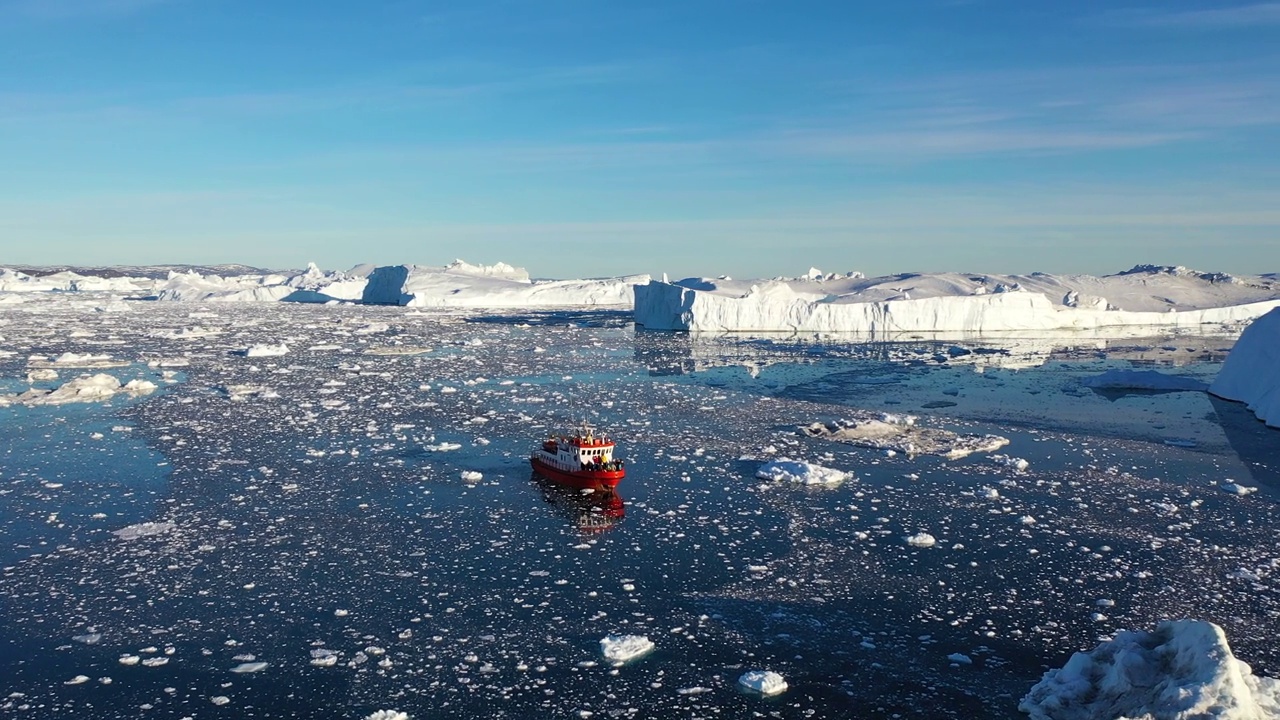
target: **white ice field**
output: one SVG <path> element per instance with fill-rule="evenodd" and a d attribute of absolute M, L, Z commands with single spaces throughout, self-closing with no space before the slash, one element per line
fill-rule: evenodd
<path fill-rule="evenodd" d="M 128 300 L 156 289 L 84 281 L 85 291 L 9 272 L 7 282 L 50 285 L 0 295 L 0 506 L 0 715 L 32 718 L 523 717 L 1052 718 L 1276 718 L 1280 603 L 1280 437 L 1243 404 L 1270 408 L 1266 331 L 1218 375 L 1245 321 L 1191 328 L 898 336 L 892 342 L 828 333 L 709 336 L 638 329 L 625 302 L 519 304 L 509 292 L 496 309 L 225 301 L 227 296 L 193 295 L 180 302 Z M 607 514 L 604 498 L 567 492 L 532 478 L 525 454 L 545 434 L 586 417 L 616 437 L 629 472 L 619 489 L 626 517 Z M 480 296 L 485 283 L 538 284 L 500 267 L 453 296 Z M 1203 391 L 1216 381 L 1243 389 L 1232 403 Z"/>

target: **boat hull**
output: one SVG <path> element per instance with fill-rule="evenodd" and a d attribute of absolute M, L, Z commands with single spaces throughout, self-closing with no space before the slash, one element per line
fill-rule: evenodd
<path fill-rule="evenodd" d="M 567 486 L 592 489 L 616 487 L 625 476 L 625 470 L 596 471 L 596 470 L 564 472 L 534 456 L 529 459 L 535 472 L 548 479 Z"/>

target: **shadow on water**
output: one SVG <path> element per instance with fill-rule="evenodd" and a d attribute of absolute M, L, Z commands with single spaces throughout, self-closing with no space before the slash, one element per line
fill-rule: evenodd
<path fill-rule="evenodd" d="M 632 311 L 626 310 L 579 309 L 577 310 L 553 310 L 503 314 L 483 315 L 466 318 L 466 322 L 486 324 L 546 326 L 576 325 L 586 327 L 600 327 L 604 328 L 625 327 L 632 323 Z"/>
<path fill-rule="evenodd" d="M 563 486 L 533 471 L 530 479 L 540 489 L 544 501 L 551 505 L 555 513 L 570 522 L 581 532 L 590 534 L 602 532 L 614 526 L 625 517 L 625 504 L 623 498 L 613 489 L 602 487 L 588 491 Z"/>
<path fill-rule="evenodd" d="M 1229 401 L 1210 395 L 1210 399 L 1219 422 L 1232 448 L 1247 467 L 1254 481 L 1274 489 L 1280 489 L 1280 429 L 1270 428 L 1257 418 L 1243 403 Z"/>

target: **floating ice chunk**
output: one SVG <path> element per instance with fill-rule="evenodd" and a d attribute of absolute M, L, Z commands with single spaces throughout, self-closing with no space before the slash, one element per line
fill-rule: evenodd
<path fill-rule="evenodd" d="M 984 486 L 981 490 L 981 497 L 988 499 L 1000 499 L 1000 494 L 997 488 L 988 486 Z"/>
<path fill-rule="evenodd" d="M 1003 466 L 1012 468 L 1017 471 L 1022 472 L 1027 470 L 1029 466 L 1029 462 L 1025 459 L 1012 457 L 1005 455 L 993 455 L 989 458 L 994 462 Z"/>
<path fill-rule="evenodd" d="M 86 683 L 91 679 L 85 675 L 78 675 L 64 682 L 64 685 L 76 685 Z"/>
<path fill-rule="evenodd" d="M 136 665 L 140 662 L 141 658 L 136 655 L 127 654 L 120 657 L 118 661 L 120 664 L 128 666 Z"/>
<path fill-rule="evenodd" d="M 1026 525 L 1031 525 L 1037 523 L 1036 519 L 1032 516 L 1028 515 L 1024 515 L 1019 517 L 1019 523 Z"/>
<path fill-rule="evenodd" d="M 230 703 L 230 698 L 226 696 L 214 696 L 209 699 L 216 706 L 222 706 Z"/>
<path fill-rule="evenodd" d="M 433 452 L 443 452 L 452 451 L 460 449 L 462 445 L 457 443 L 441 442 L 441 443 L 425 446 L 424 449 Z"/>
<path fill-rule="evenodd" d="M 122 540 L 132 540 L 140 538 L 168 533 L 176 527 L 175 523 L 167 522 L 146 522 L 128 526 L 112 532 L 112 534 Z"/>
<path fill-rule="evenodd" d="M 477 482 L 483 479 L 483 474 L 477 471 L 465 470 L 461 472 L 461 479 L 468 482 Z"/>
<path fill-rule="evenodd" d="M 152 657 L 141 660 L 141 664 L 146 667 L 157 667 L 165 665 L 170 661 L 168 657 L 161 656 L 159 657 Z"/>
<path fill-rule="evenodd" d="M 1153 632 L 1125 631 L 1089 652 L 1078 652 L 1060 669 L 1048 671 L 1020 702 L 1019 709 L 1033 720 L 1090 720 L 1103 717 L 1158 718 L 1165 720 L 1274 720 L 1280 717 L 1280 680 L 1254 676 L 1249 665 L 1234 658 L 1222 629 L 1204 620 L 1161 621 Z"/>
<path fill-rule="evenodd" d="M 654 643 L 644 636 L 636 635 L 608 635 L 600 641 L 601 652 L 606 660 L 616 665 L 620 665 L 654 650 Z"/>
<path fill-rule="evenodd" d="M 345 617 L 349 615 L 349 610 L 338 608 L 340 609 L 335 609 L 333 613 L 335 617 Z"/>
<path fill-rule="evenodd" d="M 808 485 L 828 485 L 840 483 L 850 478 L 850 474 L 842 471 L 804 462 L 785 459 L 779 459 L 763 464 L 756 472 L 757 477 L 764 479 L 797 483 Z"/>
<path fill-rule="evenodd" d="M 947 659 L 953 663 L 960 664 L 969 665 L 974 662 L 970 656 L 960 653 L 953 653 L 947 656 Z"/>
<path fill-rule="evenodd" d="M 247 357 L 273 357 L 285 355 L 290 351 L 286 344 L 282 343 L 277 345 L 262 344 L 249 346 L 243 351 L 243 355 Z"/>
<path fill-rule="evenodd" d="M 150 381 L 141 379 L 134 379 L 125 384 L 122 389 L 125 392 L 136 395 L 148 394 L 154 392 L 158 386 L 154 383 Z"/>
<path fill-rule="evenodd" d="M 72 637 L 73 641 L 89 645 L 96 644 L 102 640 L 102 635 L 96 632 Z"/>
<path fill-rule="evenodd" d="M 56 380 L 59 376 L 56 370 L 48 368 L 38 369 L 28 371 L 27 378 L 28 383 Z"/>
<path fill-rule="evenodd" d="M 936 545 L 937 539 L 931 534 L 925 532 L 921 532 L 916 534 L 904 537 L 904 541 L 908 544 L 917 547 L 932 547 Z"/>
<path fill-rule="evenodd" d="M 245 662 L 231 668 L 230 672 L 239 674 L 260 672 L 268 667 L 270 663 L 264 662 Z"/>
<path fill-rule="evenodd" d="M 787 690 L 788 686 L 783 676 L 773 671 L 761 670 L 753 670 L 745 673 L 739 677 L 738 684 L 745 689 L 768 696 L 779 694 Z"/>
<path fill-rule="evenodd" d="M 1219 487 L 1222 491 L 1233 494 L 1243 496 L 1254 492 L 1259 488 L 1245 486 L 1232 482 L 1219 483 Z"/>
<path fill-rule="evenodd" d="M 382 709 L 374 712 L 367 716 L 364 720 L 410 720 L 410 716 L 406 713 L 399 711 Z"/>

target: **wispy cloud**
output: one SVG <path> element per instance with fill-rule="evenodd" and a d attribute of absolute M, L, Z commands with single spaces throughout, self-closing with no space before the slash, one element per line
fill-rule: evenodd
<path fill-rule="evenodd" d="M 1156 27 L 1196 29 L 1212 29 L 1245 28 L 1280 25 L 1280 3 L 1258 3 L 1233 7 L 1195 10 L 1153 10 L 1147 9 L 1113 10 L 1101 16 L 1105 21 L 1119 24 Z"/>
<path fill-rule="evenodd" d="M 944 131 L 926 130 L 883 132 L 882 131 L 801 135 L 778 141 L 778 147 L 793 151 L 801 155 L 871 159 L 891 159 L 916 160 L 927 158 L 1004 154 L 1036 155 L 1140 148 L 1166 144 L 1191 139 L 1194 135 L 1186 133 L 1134 132 L 1097 130 L 1045 129 L 987 129 Z"/>

